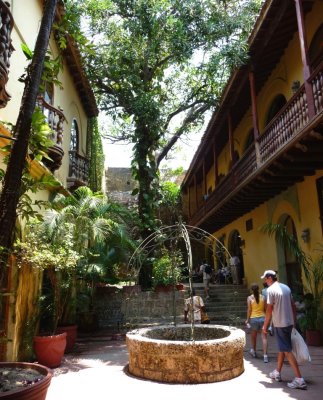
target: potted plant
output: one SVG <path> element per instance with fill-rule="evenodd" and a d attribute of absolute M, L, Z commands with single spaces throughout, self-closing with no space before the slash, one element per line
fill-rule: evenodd
<path fill-rule="evenodd" d="M 182 261 L 182 254 L 178 251 L 170 252 L 166 249 L 162 249 L 160 257 L 156 257 L 153 261 L 152 280 L 153 286 L 156 292 L 169 291 L 173 289 L 180 282 L 182 275 L 182 271 L 181 267 Z"/>
<path fill-rule="evenodd" d="M 37 358 L 40 363 L 52 368 L 56 367 L 60 364 L 66 345 L 66 332 L 57 334 L 57 327 L 71 301 L 73 302 L 73 274 L 80 256 L 73 249 L 73 244 L 67 230 L 63 241 L 50 241 L 44 230 L 42 225 L 38 222 L 33 220 L 26 228 L 26 233 L 24 241 L 17 240 L 14 247 L 15 254 L 16 254 L 18 267 L 27 264 L 32 267 L 41 271 L 43 275 L 43 285 L 39 303 L 37 330 L 40 333 L 34 337 L 34 350 Z M 42 350 L 45 346 L 44 354 Z"/>
<path fill-rule="evenodd" d="M 304 315 L 298 321 L 301 329 L 305 332 L 306 341 L 308 345 L 320 346 L 322 342 L 320 329 L 323 321 L 323 313 L 321 307 L 323 296 L 323 256 L 321 256 L 308 266 L 305 282 L 305 296 L 304 294 L 305 311 Z"/>
<path fill-rule="evenodd" d="M 50 384 L 52 375 L 48 368 L 42 365 L 24 362 L 0 362 L 0 377 L 1 375 L 0 396 L 1 399 L 24 400 L 45 400 L 48 388 Z"/>

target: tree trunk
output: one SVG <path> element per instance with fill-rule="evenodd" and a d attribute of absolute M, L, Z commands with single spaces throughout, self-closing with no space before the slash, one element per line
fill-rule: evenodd
<path fill-rule="evenodd" d="M 34 111 L 42 74 L 45 56 L 48 46 L 57 3 L 58 0 L 47 0 L 36 44 L 32 61 L 29 67 L 20 109 L 15 128 L 15 135 L 17 139 L 13 144 L 9 160 L 4 179 L 3 188 L 0 199 L 0 247 L 7 249 L 11 248 L 13 240 L 13 235 L 16 219 L 16 210 L 20 195 L 21 179 L 26 162 L 26 158 L 31 128 L 32 115 Z"/>

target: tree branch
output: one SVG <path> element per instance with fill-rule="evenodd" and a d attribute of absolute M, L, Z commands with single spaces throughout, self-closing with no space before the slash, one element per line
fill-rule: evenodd
<path fill-rule="evenodd" d="M 210 108 L 210 104 L 206 103 L 195 109 L 192 109 L 183 122 L 181 126 L 176 132 L 170 139 L 159 154 L 156 161 L 157 166 L 158 168 L 162 160 L 166 157 L 168 153 L 172 148 L 181 136 L 185 133 L 188 126 L 192 123 L 200 116 L 206 111 Z"/>

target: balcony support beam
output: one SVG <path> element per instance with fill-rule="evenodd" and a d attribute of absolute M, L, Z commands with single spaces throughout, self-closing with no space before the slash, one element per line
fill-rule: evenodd
<path fill-rule="evenodd" d="M 312 85 L 309 79 L 311 75 L 310 64 L 309 59 L 307 42 L 305 30 L 304 15 L 303 9 L 302 0 L 295 0 L 296 11 L 298 30 L 300 45 L 301 54 L 303 67 L 303 71 L 305 91 L 308 105 L 308 111 L 310 120 L 315 116 L 315 110 L 313 89 Z"/>
<path fill-rule="evenodd" d="M 258 118 L 257 101 L 256 102 L 257 94 L 256 96 L 255 78 L 254 73 L 251 69 L 248 76 L 249 78 L 250 92 L 251 96 L 252 112 L 253 129 L 254 135 L 254 143 L 256 155 L 256 162 L 258 167 L 260 166 L 261 162 L 259 147 L 258 139 L 259 137 L 259 123 Z"/>

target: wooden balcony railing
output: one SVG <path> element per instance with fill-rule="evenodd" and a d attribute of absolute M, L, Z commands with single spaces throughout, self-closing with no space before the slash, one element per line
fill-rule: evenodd
<path fill-rule="evenodd" d="M 53 142 L 55 144 L 48 149 L 48 154 L 51 160 L 43 159 L 43 161 L 48 168 L 53 172 L 58 169 L 61 165 L 64 154 L 62 147 L 63 137 L 63 125 L 65 120 L 66 120 L 62 110 L 56 108 L 47 102 L 45 100 L 42 96 L 38 96 L 37 101 L 37 105 L 42 111 L 46 118 L 47 122 L 50 127 L 52 131 L 50 138 Z"/>
<path fill-rule="evenodd" d="M 317 114 L 323 110 L 323 68 L 321 64 L 314 72 L 311 76 L 309 80 L 311 82 L 313 89 L 314 98 L 314 102 L 316 114 Z"/>
<path fill-rule="evenodd" d="M 308 112 L 304 84 L 299 91 L 294 95 L 290 101 L 285 104 L 285 105 L 275 118 L 272 120 L 258 139 L 260 155 L 260 159 L 262 164 L 268 161 L 273 156 L 299 132 L 308 122 Z"/>
<path fill-rule="evenodd" d="M 68 181 L 72 184 L 69 186 L 80 186 L 85 185 L 88 183 L 89 175 L 89 161 L 87 158 L 80 155 L 74 150 L 73 151 L 69 151 L 70 162 L 69 167 L 69 174 Z"/>
<path fill-rule="evenodd" d="M 10 96 L 7 92 L 5 87 L 8 80 L 9 69 L 10 65 L 10 58 L 12 53 L 14 49 L 12 45 L 11 34 L 12 29 L 14 24 L 13 18 L 9 8 L 10 6 L 8 2 L 0 0 L 0 108 L 4 108 L 9 100 L 10 100 Z"/>
<path fill-rule="evenodd" d="M 41 109 L 46 118 L 48 124 L 52 130 L 52 134 L 49 138 L 57 145 L 62 147 L 63 137 L 63 125 L 65 120 L 66 120 L 62 110 L 56 108 L 47 102 L 45 100 L 42 96 L 38 96 L 37 100 L 37 104 Z"/>
<path fill-rule="evenodd" d="M 221 181 L 213 192 L 208 196 L 203 205 L 195 210 L 191 210 L 190 224 L 197 224 L 205 214 L 225 201 L 232 192 L 245 184 L 247 180 L 252 180 L 259 170 L 259 168 L 269 164 L 278 153 L 289 145 L 310 122 L 309 119 L 304 85 L 302 85 L 296 94 L 289 100 L 278 114 L 270 123 L 259 137 L 256 144 L 248 149 L 227 175 Z M 314 72 L 308 80 L 312 84 L 314 97 L 316 117 L 323 109 L 323 62 Z M 257 158 L 256 148 L 260 152 Z"/>

